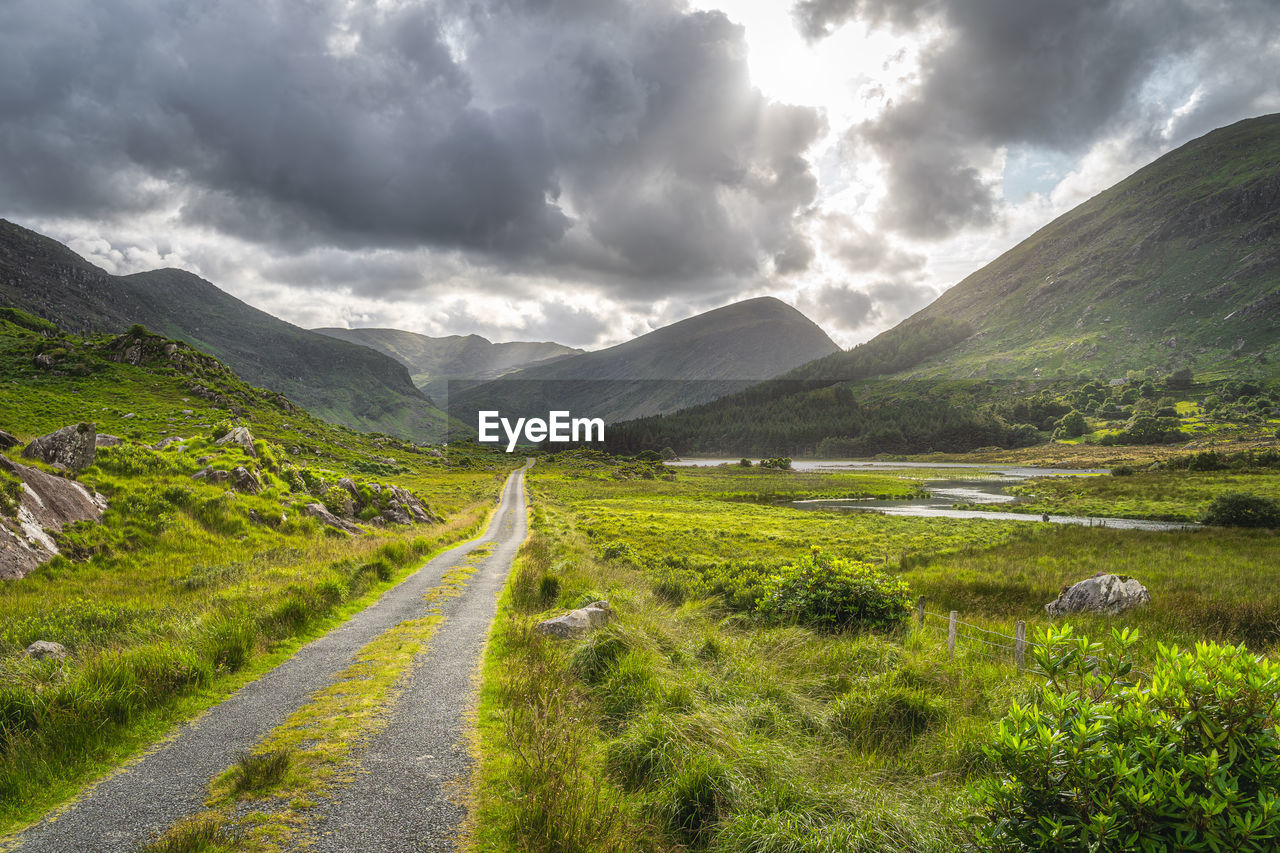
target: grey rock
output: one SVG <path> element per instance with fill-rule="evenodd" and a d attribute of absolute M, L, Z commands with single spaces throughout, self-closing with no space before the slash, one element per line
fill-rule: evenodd
<path fill-rule="evenodd" d="M 43 353 L 34 356 L 34 363 L 37 368 L 44 369 L 48 369 L 54 367 L 55 361 L 50 355 Z"/>
<path fill-rule="evenodd" d="M 68 651 L 64 646 L 56 642 L 41 640 L 37 640 L 29 645 L 25 651 L 26 656 L 38 660 L 42 660 L 50 658 L 61 661 L 67 657 Z"/>
<path fill-rule="evenodd" d="M 169 436 L 152 445 L 153 450 L 161 451 L 176 443 L 182 443 L 183 439 L 177 436 Z"/>
<path fill-rule="evenodd" d="M 337 481 L 336 486 L 347 492 L 351 499 L 356 504 L 360 504 L 362 499 L 358 488 L 352 479 L 344 477 Z"/>
<path fill-rule="evenodd" d="M 248 494 L 257 494 L 261 492 L 262 488 L 261 482 L 257 478 L 254 473 L 241 466 L 237 466 L 231 473 L 231 479 L 235 488 L 239 491 Z"/>
<path fill-rule="evenodd" d="M 336 516 L 321 504 L 314 503 L 304 506 L 303 514 L 315 518 L 325 525 L 353 535 L 362 535 L 365 531 L 350 522 Z"/>
<path fill-rule="evenodd" d="M 117 446 L 122 443 L 122 439 L 116 436 L 108 434 L 97 434 L 95 441 L 96 448 L 111 447 Z"/>
<path fill-rule="evenodd" d="M 563 638 L 572 638 L 606 625 L 614 613 L 607 601 L 598 601 L 576 610 L 570 611 L 560 616 L 540 622 L 535 628 L 536 632 Z"/>
<path fill-rule="evenodd" d="M 65 525 L 80 521 L 99 521 L 107 505 L 106 499 L 77 482 L 59 477 L 0 456 L 0 469 L 23 481 L 16 517 L 0 519 L 0 579 L 11 580 L 18 579 L 59 553 L 51 532 L 60 532 Z"/>
<path fill-rule="evenodd" d="M 136 418 L 136 414 L 131 412 L 122 416 L 123 419 L 132 419 Z"/>
<path fill-rule="evenodd" d="M 1090 613 L 1106 615 L 1115 615 L 1133 608 L 1148 604 L 1151 599 L 1148 590 L 1137 580 L 1129 577 L 1100 572 L 1094 576 L 1066 588 L 1057 599 L 1045 606 L 1048 616 L 1053 617 L 1074 613 Z"/>
<path fill-rule="evenodd" d="M 19 439 L 6 431 L 0 429 L 0 450 L 6 450 L 14 447 L 21 443 Z"/>
<path fill-rule="evenodd" d="M 234 428 L 215 442 L 218 445 L 224 445 L 233 444 L 240 447 L 252 458 L 257 458 L 257 453 L 253 446 L 254 438 L 250 432 L 246 427 L 240 426 Z"/>
<path fill-rule="evenodd" d="M 54 432 L 34 439 L 22 452 L 23 457 L 39 460 L 50 464 L 59 463 L 71 470 L 81 470 L 93 464 L 96 456 L 96 426 L 90 422 L 64 427 Z"/>

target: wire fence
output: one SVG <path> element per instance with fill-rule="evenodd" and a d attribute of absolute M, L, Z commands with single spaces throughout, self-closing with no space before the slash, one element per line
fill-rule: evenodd
<path fill-rule="evenodd" d="M 1025 621 L 1018 621 L 1013 636 L 959 620 L 957 610 L 944 614 L 926 609 L 924 596 L 920 596 L 916 603 L 916 626 L 918 630 L 946 637 L 948 657 L 955 658 L 957 645 L 963 640 L 968 654 L 976 654 L 1001 663 L 1013 662 L 1019 672 L 1027 672 L 1027 651 L 1028 647 L 1045 648 L 1042 644 L 1027 639 Z M 1150 676 L 1146 673 L 1135 669 L 1131 674 L 1149 681 Z"/>

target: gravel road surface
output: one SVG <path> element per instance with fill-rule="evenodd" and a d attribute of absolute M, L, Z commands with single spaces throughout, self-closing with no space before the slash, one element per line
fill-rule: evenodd
<path fill-rule="evenodd" d="M 479 645 L 455 652 L 447 647 L 462 635 L 484 637 L 494 609 L 494 598 L 526 533 L 523 468 L 510 476 L 485 535 L 440 554 L 337 629 L 301 648 L 294 656 L 181 728 L 172 740 L 94 787 L 54 819 L 45 818 L 3 848 L 28 853 L 128 853 L 181 818 L 202 808 L 210 780 L 252 747 L 352 662 L 356 653 L 375 637 L 405 620 L 423 616 L 431 608 L 422 596 L 479 546 L 492 542 L 494 552 L 482 562 L 465 593 L 445 609 L 446 622 L 438 628 L 425 666 L 420 668 L 394 714 L 391 736 L 403 736 L 402 710 L 426 707 L 419 703 L 442 702 L 438 710 L 409 710 L 418 719 L 423 713 L 444 715 L 471 702 L 468 676 L 477 666 Z M 442 757 L 432 773 L 456 775 L 465 772 L 465 752 L 452 753 L 437 744 L 442 736 L 423 733 L 431 748 L 373 745 L 398 758 L 407 749 Z M 447 835 L 462 813 L 431 807 L 440 835 Z M 360 839 L 330 849 L 362 851 L 439 848 L 366 846 Z M 392 825 L 417 833 L 424 825 L 416 817 L 387 816 Z M 434 686 L 427 682 L 437 670 L 447 679 Z M 425 801 L 426 788 L 414 792 Z"/>
<path fill-rule="evenodd" d="M 416 662 L 409 684 L 396 703 L 387 727 L 376 735 L 361 760 L 354 780 L 325 807 L 315 849 L 321 853 L 429 851 L 454 850 L 457 830 L 466 813 L 456 799 L 469 785 L 472 763 L 464 737 L 468 713 L 475 705 L 478 669 L 486 637 L 495 614 L 497 598 L 527 529 L 523 497 L 518 481 L 508 485 L 510 495 L 503 500 L 514 508 L 490 529 L 495 545 L 492 553 L 481 561 L 461 596 L 443 602 L 443 621 Z"/>

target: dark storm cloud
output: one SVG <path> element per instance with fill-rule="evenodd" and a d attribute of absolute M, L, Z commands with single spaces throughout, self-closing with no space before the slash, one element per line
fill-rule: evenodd
<path fill-rule="evenodd" d="M 551 256 L 554 262 L 587 264 L 660 282 L 685 280 L 717 273 L 751 274 L 763 258 L 792 246 L 793 215 L 814 200 L 818 183 L 803 155 L 824 128 L 817 110 L 771 103 L 749 84 L 743 30 L 718 12 L 682 13 L 676 4 L 603 2 L 522 4 L 517 11 L 506 5 L 472 17 L 477 29 L 470 53 L 477 92 L 487 100 L 537 102 L 562 165 L 558 174 L 581 233 Z M 668 292 L 668 284 L 657 284 L 655 291 Z"/>
<path fill-rule="evenodd" d="M 813 0 L 794 7 L 801 31 L 816 39 L 855 18 L 876 25 L 940 27 L 944 35 L 922 55 L 919 88 L 892 103 L 878 118 L 850 130 L 855 145 L 866 144 L 888 165 L 888 191 L 882 224 L 916 238 L 942 238 L 966 227 L 990 224 L 997 214 L 996 188 L 982 179 L 981 171 L 999 146 L 1024 144 L 1078 155 L 1099 138 L 1121 133 L 1150 144 L 1153 155 L 1171 142 L 1168 123 L 1177 103 L 1161 102 L 1162 90 L 1179 71 L 1189 78 L 1181 90 L 1182 98 L 1201 84 L 1203 105 L 1180 120 L 1178 143 L 1221 123 L 1248 114 L 1264 94 L 1275 94 L 1274 68 L 1280 49 L 1271 35 L 1280 27 L 1280 4 L 1258 0 L 1225 3 L 1191 0 L 1073 0 L 1069 3 L 1020 0 L 940 0 L 902 3 L 889 0 Z"/>
<path fill-rule="evenodd" d="M 183 222 L 296 253 L 322 246 L 461 248 L 498 262 L 609 274 L 602 279 L 669 289 L 677 279 L 748 273 L 793 244 L 792 216 L 813 201 L 817 183 L 802 155 L 823 128 L 817 111 L 770 103 L 749 85 L 743 32 L 720 13 L 687 13 L 680 4 L 644 1 L 378 4 L 337 0 L 225 0 L 216 4 L 184 0 L 13 0 L 0 6 L 0 161 L 0 195 L 10 213 L 27 216 L 121 217 L 180 203 Z"/>

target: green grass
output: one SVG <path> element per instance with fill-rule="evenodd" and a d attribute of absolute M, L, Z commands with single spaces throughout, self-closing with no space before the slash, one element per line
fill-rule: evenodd
<path fill-rule="evenodd" d="M 1122 617 L 1072 620 L 1094 634 L 1120 623 L 1140 628 L 1139 666 L 1152 657 L 1156 643 L 1219 639 L 1270 652 L 1280 644 L 1280 595 L 1268 592 L 1276 534 L 1220 529 L 1168 533 L 800 512 L 743 497 L 744 487 L 721 472 L 682 472 L 673 480 L 643 481 L 584 475 L 573 465 L 540 464 L 527 476 L 535 498 L 533 531 L 503 596 L 486 657 L 478 728 L 480 763 L 470 841 L 473 850 L 704 850 L 719 851 L 952 850 L 968 845 L 975 784 L 992 771 L 982 748 L 1011 700 L 1032 694 L 1035 679 L 1017 674 L 1010 655 L 977 641 L 994 638 L 964 627 L 956 659 L 947 658 L 944 632 L 905 630 L 881 634 L 833 634 L 765 621 L 755 614 L 753 590 L 773 569 L 817 544 L 835 555 L 886 563 L 937 613 L 954 609 L 971 625 L 1012 636 L 1018 620 L 1034 631 L 1047 623 L 1043 608 L 1066 585 L 1103 570 L 1137 577 L 1151 590 L 1152 604 Z M 618 621 L 580 641 L 555 641 L 530 630 L 537 619 L 602 598 L 613 604 Z M 1164 473 L 1193 492 L 1203 487 L 1189 471 Z M 854 475 L 840 478 L 839 488 L 857 488 Z"/>
<path fill-rule="evenodd" d="M 992 508 L 1037 514 L 1044 513 L 1192 521 L 1197 521 L 1214 498 L 1230 492 L 1243 492 L 1271 498 L 1280 498 L 1280 470 L 1245 472 L 1213 471 L 1204 472 L 1172 471 L 1141 472 L 1130 476 L 1040 478 L 1009 490 L 1023 499 L 1015 505 L 998 505 Z"/>

